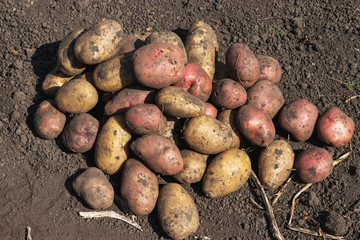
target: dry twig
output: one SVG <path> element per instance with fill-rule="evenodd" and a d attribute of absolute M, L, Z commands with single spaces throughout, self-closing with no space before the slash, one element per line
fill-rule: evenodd
<path fill-rule="evenodd" d="M 31 229 L 29 225 L 27 228 L 26 226 L 26 240 L 32 240 L 31 233 Z"/>
<path fill-rule="evenodd" d="M 355 94 L 356 94 L 355 90 L 351 88 L 348 84 L 337 79 L 333 78 L 329 76 L 327 76 L 328 78 L 329 79 L 339 83 L 340 84 L 346 87 Z"/>

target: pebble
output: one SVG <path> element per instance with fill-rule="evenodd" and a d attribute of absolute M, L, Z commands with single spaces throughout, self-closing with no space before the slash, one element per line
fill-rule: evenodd
<path fill-rule="evenodd" d="M 8 120 L 13 121 L 14 121 L 18 120 L 21 116 L 19 112 L 17 111 L 13 111 L 10 115 L 10 119 Z"/>
<path fill-rule="evenodd" d="M 20 137 L 20 141 L 24 146 L 28 141 L 28 140 L 26 136 L 27 135 L 21 135 Z"/>

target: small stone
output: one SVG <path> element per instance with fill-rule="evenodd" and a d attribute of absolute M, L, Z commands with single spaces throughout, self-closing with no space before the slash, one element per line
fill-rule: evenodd
<path fill-rule="evenodd" d="M 340 214 L 334 211 L 331 211 L 326 213 L 322 221 L 322 228 L 327 232 L 334 235 L 338 236 L 346 234 L 348 231 L 348 227 L 346 222 L 343 216 Z"/>
<path fill-rule="evenodd" d="M 19 112 L 17 111 L 13 111 L 10 116 L 10 121 L 14 121 L 18 120 L 21 116 Z"/>
<path fill-rule="evenodd" d="M 13 64 L 13 65 L 15 69 L 19 69 L 19 70 L 23 68 L 23 64 L 22 61 L 16 60 Z"/>
<path fill-rule="evenodd" d="M 301 203 L 307 206 L 310 206 L 315 207 L 319 205 L 321 203 L 319 198 L 317 196 L 315 192 L 311 191 L 309 192 L 305 192 L 301 198 Z"/>
<path fill-rule="evenodd" d="M 26 144 L 28 140 L 26 136 L 27 135 L 21 135 L 20 137 L 20 141 L 24 146 Z"/>

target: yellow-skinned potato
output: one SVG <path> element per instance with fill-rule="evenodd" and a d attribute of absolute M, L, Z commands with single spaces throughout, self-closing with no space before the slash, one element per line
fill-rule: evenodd
<path fill-rule="evenodd" d="M 229 149 L 217 155 L 209 164 L 204 175 L 202 183 L 203 192 L 204 192 L 206 196 L 213 198 L 223 196 L 236 191 L 247 181 L 250 176 L 251 170 L 251 164 L 249 156 L 247 155 L 245 151 L 238 149 Z"/>
<path fill-rule="evenodd" d="M 182 157 L 184 162 L 184 166 L 182 171 L 173 176 L 176 180 L 182 183 L 195 183 L 201 181 L 202 178 L 206 168 L 206 166 L 208 155 L 198 153 L 194 151 L 186 149 L 180 151 Z"/>
<path fill-rule="evenodd" d="M 191 26 L 186 37 L 185 46 L 188 58 L 188 63 L 194 63 L 202 67 L 209 76 L 212 81 L 214 79 L 215 69 L 215 62 L 216 54 L 219 50 L 219 44 L 217 40 L 216 34 L 211 26 L 202 21 L 198 21 Z"/>
<path fill-rule="evenodd" d="M 157 204 L 157 211 L 159 220 L 162 227 L 166 234 L 170 236 L 173 239 L 183 239 L 195 233 L 199 226 L 199 216 L 197 208 L 193 200 L 186 190 L 180 185 L 176 183 L 170 183 L 161 188 Z"/>
<path fill-rule="evenodd" d="M 241 133 L 240 133 L 236 124 L 236 113 L 237 109 L 224 109 L 226 110 L 222 110 L 217 116 L 217 119 L 222 122 L 229 125 L 231 128 L 234 134 L 233 135 L 233 143 L 231 146 L 231 148 L 238 148 L 240 147 L 241 139 Z"/>
<path fill-rule="evenodd" d="M 123 115 L 114 115 L 109 118 L 99 132 L 95 146 L 95 160 L 96 166 L 100 169 L 105 173 L 111 175 L 115 174 L 119 172 L 123 164 L 128 157 L 129 151 L 129 143 L 131 139 L 131 134 L 130 130 L 126 125 Z"/>
<path fill-rule="evenodd" d="M 73 113 L 84 113 L 89 111 L 97 104 L 98 100 L 98 95 L 97 91 L 93 85 L 89 81 L 85 74 L 82 74 L 66 83 L 58 90 L 55 97 L 55 101 L 57 106 L 62 112 Z"/>
<path fill-rule="evenodd" d="M 121 40 L 122 40 L 123 31 L 123 27 L 119 22 L 112 20 L 105 20 L 97 23 L 92 26 L 79 36 L 75 43 L 74 49 L 75 55 L 82 63 L 92 65 L 100 63 L 113 57 L 118 53 Z"/>
<path fill-rule="evenodd" d="M 73 76 L 69 76 L 60 71 L 59 67 L 55 67 L 49 74 L 47 74 L 42 84 L 42 89 L 47 96 L 53 98 L 55 97 L 57 91 L 67 82 L 71 79 L 73 78 Z"/>
<path fill-rule="evenodd" d="M 224 151 L 232 147 L 233 141 L 233 132 L 230 127 L 226 124 L 222 122 L 207 115 L 202 115 L 197 117 L 190 119 L 184 124 L 183 133 L 183 137 L 187 144 L 194 150 L 200 153 L 207 154 L 216 154 Z"/>
<path fill-rule="evenodd" d="M 99 89 L 106 92 L 113 92 L 136 83 L 137 82 L 133 68 L 132 57 L 132 53 L 128 53 L 121 55 L 113 57 L 113 58 L 101 63 L 95 68 L 94 73 L 94 85 Z"/>
<path fill-rule="evenodd" d="M 274 189 L 280 186 L 289 176 L 293 167 L 294 163 L 294 158 L 295 156 L 293 150 L 287 142 L 283 140 L 275 140 L 265 148 L 261 153 L 259 157 L 258 164 L 258 175 L 260 180 L 266 188 Z"/>

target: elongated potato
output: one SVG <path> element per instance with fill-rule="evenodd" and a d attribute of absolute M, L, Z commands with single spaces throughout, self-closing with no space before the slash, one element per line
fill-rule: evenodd
<path fill-rule="evenodd" d="M 193 24 L 190 28 L 186 37 L 185 46 L 188 58 L 188 63 L 194 63 L 198 65 L 205 70 L 205 71 L 209 76 L 212 81 L 214 79 L 215 69 L 215 62 L 216 54 L 219 50 L 219 45 L 216 34 L 211 26 L 202 21 L 198 21 Z"/>
<path fill-rule="evenodd" d="M 182 118 L 195 117 L 200 115 L 205 114 L 206 107 L 205 102 L 192 95 L 181 88 L 173 86 L 169 86 L 162 89 L 156 94 L 155 98 L 155 102 L 159 109 L 165 113 L 172 116 Z"/>
<path fill-rule="evenodd" d="M 251 164 L 249 156 L 247 155 L 245 151 L 238 149 L 229 149 L 217 155 L 209 164 L 204 175 L 202 183 L 203 192 L 204 192 L 206 196 L 213 198 L 223 196 L 236 191 L 247 181 L 250 176 L 251 170 Z"/>
<path fill-rule="evenodd" d="M 258 162 L 258 175 L 260 180 L 265 187 L 272 189 L 279 187 L 282 183 L 286 181 L 290 174 L 294 164 L 295 155 L 290 146 L 286 141 L 282 140 L 275 140 L 266 148 L 264 148 L 259 157 Z"/>
<path fill-rule="evenodd" d="M 104 125 L 100 130 L 95 144 L 95 160 L 96 166 L 100 169 L 105 173 L 111 175 L 115 174 L 119 172 L 124 162 L 128 158 L 129 150 L 129 143 L 131 139 L 131 134 L 130 130 L 126 125 L 123 115 L 114 115 L 109 118 Z"/>
<path fill-rule="evenodd" d="M 59 68 L 60 67 L 56 67 L 48 74 L 47 74 L 42 84 L 42 89 L 47 96 L 51 98 L 54 98 L 58 90 L 66 83 L 71 79 L 73 78 L 73 76 L 69 76 L 63 73 Z"/>
<path fill-rule="evenodd" d="M 183 239 L 188 237 L 196 232 L 199 226 L 199 214 L 196 206 L 193 200 L 187 191 L 180 185 L 176 183 L 170 183 L 161 188 L 159 195 L 157 206 L 157 211 L 159 220 L 162 227 L 166 234 L 173 239 Z"/>
<path fill-rule="evenodd" d="M 183 133 L 183 137 L 187 144 L 194 150 L 201 153 L 206 154 L 215 154 L 219 153 L 228 149 L 232 146 L 233 142 L 233 132 L 230 127 L 226 124 L 222 122 L 207 115 L 202 115 L 197 117 L 190 119 L 184 124 Z"/>
<path fill-rule="evenodd" d="M 75 43 L 74 49 L 75 55 L 81 62 L 87 64 L 92 65 L 100 63 L 113 57 L 117 54 L 119 50 L 119 46 L 122 39 L 123 31 L 123 27 L 119 22 L 112 20 L 105 20 L 97 23 L 92 26 L 79 36 Z"/>
<path fill-rule="evenodd" d="M 94 73 L 94 85 L 99 89 L 106 92 L 111 92 L 119 90 L 123 88 L 131 85 L 137 83 L 137 82 L 133 68 L 132 53 L 127 53 L 122 55 L 116 56 L 108 60 L 101 63 L 95 68 Z"/>

